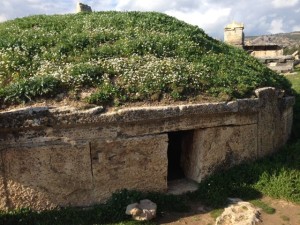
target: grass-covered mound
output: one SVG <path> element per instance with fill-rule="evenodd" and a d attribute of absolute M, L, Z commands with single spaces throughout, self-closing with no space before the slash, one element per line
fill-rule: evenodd
<path fill-rule="evenodd" d="M 100 12 L 88 14 L 84 13 L 73 15 L 35 16 L 0 23 L 0 103 L 16 103 L 29 101 L 44 97 L 54 97 L 61 93 L 71 96 L 76 96 L 84 90 L 92 90 L 93 94 L 86 99 L 91 103 L 106 104 L 118 104 L 126 102 L 147 101 L 158 101 L 163 99 L 180 100 L 195 98 L 200 95 L 210 96 L 247 97 L 251 95 L 254 89 L 265 86 L 271 86 L 286 90 L 290 90 L 290 84 L 285 78 L 268 69 L 241 49 L 230 47 L 210 37 L 197 27 L 189 25 L 172 17 L 160 13 L 124 12 Z"/>

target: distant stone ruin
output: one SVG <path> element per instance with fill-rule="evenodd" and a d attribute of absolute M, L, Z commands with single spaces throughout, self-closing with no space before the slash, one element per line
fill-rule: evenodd
<path fill-rule="evenodd" d="M 296 63 L 297 58 L 297 54 L 289 55 L 283 55 L 283 46 L 279 46 L 279 45 L 275 43 L 263 42 L 258 40 L 254 40 L 250 43 L 245 44 L 244 39 L 244 34 L 243 30 L 245 24 L 234 22 L 225 27 L 224 32 L 224 42 L 237 47 L 242 48 L 250 54 L 260 60 L 260 61 L 271 69 L 278 72 L 289 72 L 293 71 Z"/>
<path fill-rule="evenodd" d="M 292 54 L 293 58 L 294 56 L 296 60 L 299 60 L 299 51 L 298 50 L 296 51 Z"/>
<path fill-rule="evenodd" d="M 85 4 L 81 3 L 77 3 L 77 7 L 76 11 L 77 13 L 84 12 L 92 12 L 92 11 L 91 7 Z"/>
<path fill-rule="evenodd" d="M 244 34 L 243 30 L 244 28 L 244 24 L 242 23 L 233 22 L 225 27 L 224 36 L 224 40 L 225 42 L 238 47 L 243 48 L 244 44 Z"/>

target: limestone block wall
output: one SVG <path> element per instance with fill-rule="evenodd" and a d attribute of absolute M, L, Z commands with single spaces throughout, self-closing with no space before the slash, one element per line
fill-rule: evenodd
<path fill-rule="evenodd" d="M 283 72 L 290 72 L 294 70 L 294 60 L 286 60 L 282 62 L 281 63 L 279 59 L 277 62 L 271 62 L 266 64 L 269 68 L 280 73 Z"/>
<path fill-rule="evenodd" d="M 238 126 L 227 126 L 199 129 L 195 130 L 194 136 L 191 148 L 187 148 L 183 155 L 184 159 L 185 176 L 200 183 L 206 176 L 207 176 L 220 169 L 227 168 L 231 166 L 239 164 L 244 161 L 249 160 L 253 160 L 258 158 L 257 151 L 257 124 L 248 124 L 250 125 Z"/>
<path fill-rule="evenodd" d="M 275 57 L 282 56 L 283 54 L 283 49 L 279 49 L 277 50 L 255 50 L 251 52 L 251 55 L 255 57 Z"/>
<path fill-rule="evenodd" d="M 292 124 L 294 97 L 282 97 L 274 88 L 264 88 L 256 91 L 257 98 L 251 99 L 244 99 L 227 102 L 151 107 L 121 109 L 110 112 L 104 112 L 102 107 L 97 107 L 86 110 L 81 110 L 68 107 L 57 108 L 41 107 L 29 108 L 0 113 L 0 210 L 7 210 L 16 208 L 29 207 L 37 210 L 53 208 L 59 206 L 87 206 L 105 201 L 114 192 L 123 188 L 147 191 L 166 191 L 168 187 L 167 179 L 168 173 L 168 150 L 171 155 L 173 150 L 169 148 L 169 133 L 180 131 L 187 132 L 181 139 L 181 166 L 187 178 L 200 182 L 209 175 L 222 169 L 247 161 L 256 159 L 272 153 L 280 148 L 289 138 Z"/>
<path fill-rule="evenodd" d="M 240 47 L 242 48 L 244 44 L 244 31 L 243 33 L 244 26 L 242 23 L 238 23 L 234 22 L 232 23 L 227 25 L 224 30 L 224 42 L 234 46 Z"/>

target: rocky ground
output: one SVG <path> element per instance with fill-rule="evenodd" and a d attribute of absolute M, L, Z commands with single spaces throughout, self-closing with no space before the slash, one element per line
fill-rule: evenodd
<path fill-rule="evenodd" d="M 300 31 L 297 32 L 285 33 L 266 35 L 257 36 L 247 37 L 245 39 L 246 43 L 258 44 L 259 43 L 274 43 L 287 47 L 292 47 L 299 46 L 300 42 Z"/>
<path fill-rule="evenodd" d="M 261 200 L 276 210 L 274 214 L 268 214 L 264 212 L 261 212 L 260 219 L 261 220 L 257 225 L 300 225 L 300 205 L 281 200 L 272 199 L 268 197 L 265 197 Z M 195 203 L 191 205 L 191 211 L 187 213 L 171 213 L 163 214 L 163 216 L 157 219 L 158 224 L 179 225 L 215 225 L 215 220 L 214 215 L 219 211 L 209 209 L 205 207 L 200 203 Z"/>

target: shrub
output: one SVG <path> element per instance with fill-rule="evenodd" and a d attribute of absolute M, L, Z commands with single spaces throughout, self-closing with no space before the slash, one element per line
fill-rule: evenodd
<path fill-rule="evenodd" d="M 16 103 L 25 102 L 31 101 L 38 97 L 52 97 L 59 93 L 63 91 L 61 82 L 55 78 L 51 76 L 46 76 L 44 77 L 33 77 L 25 80 L 21 80 L 14 83 L 5 87 L 5 88 L 1 89 L 0 95 L 4 102 L 12 103 Z"/>

